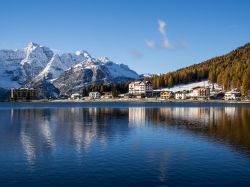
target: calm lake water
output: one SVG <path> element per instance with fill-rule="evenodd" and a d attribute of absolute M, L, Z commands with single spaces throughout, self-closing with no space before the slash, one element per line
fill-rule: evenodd
<path fill-rule="evenodd" d="M 0 103 L 0 186 L 109 186 L 249 186 L 250 182 L 250 105 L 244 104 L 196 103 L 47 103 L 43 104 L 35 103 Z"/>

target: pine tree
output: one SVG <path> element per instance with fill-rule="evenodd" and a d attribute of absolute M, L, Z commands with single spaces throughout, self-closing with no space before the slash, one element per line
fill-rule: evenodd
<path fill-rule="evenodd" d="M 169 88 L 173 87 L 173 77 L 171 76 L 169 76 L 168 81 L 168 86 Z"/>
<path fill-rule="evenodd" d="M 242 84 L 241 91 L 243 96 L 249 96 L 250 94 L 250 73 L 248 72 L 247 72 L 243 75 Z"/>

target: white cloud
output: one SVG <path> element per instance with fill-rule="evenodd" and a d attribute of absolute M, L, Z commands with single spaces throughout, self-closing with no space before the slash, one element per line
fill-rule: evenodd
<path fill-rule="evenodd" d="M 167 36 L 166 29 L 165 30 L 166 26 L 166 22 L 164 21 L 160 20 L 158 21 L 159 27 L 158 29 L 162 36 L 163 40 L 163 48 L 171 48 L 171 45 Z"/>
<path fill-rule="evenodd" d="M 166 22 L 162 20 L 158 20 L 158 30 L 160 33 L 162 37 L 162 43 L 160 44 L 155 42 L 155 40 L 147 40 L 146 38 L 145 43 L 148 48 L 154 49 L 156 48 L 161 49 L 163 48 L 168 49 L 172 48 L 172 46 L 170 42 L 169 41 L 166 30 L 166 26 L 167 26 Z"/>
<path fill-rule="evenodd" d="M 147 38 L 145 41 L 146 45 L 148 48 L 152 48 L 152 49 L 156 48 L 156 44 L 155 41 L 151 40 L 147 40 Z"/>

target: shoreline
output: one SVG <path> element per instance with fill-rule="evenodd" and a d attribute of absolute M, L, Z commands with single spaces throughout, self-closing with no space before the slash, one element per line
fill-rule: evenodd
<path fill-rule="evenodd" d="M 83 100 L 79 99 L 75 100 L 41 100 L 21 101 L 10 101 L 0 102 L 1 103 L 220 103 L 239 104 L 250 104 L 250 101 L 246 100 L 247 101 L 243 101 L 223 100 L 173 100 L 167 100 L 151 98 L 140 99 L 135 98 L 133 99 L 103 99 Z"/>
<path fill-rule="evenodd" d="M 80 100 L 82 99 L 76 100 L 50 100 L 47 102 L 80 102 L 78 103 L 85 102 L 107 102 L 105 103 L 114 102 L 120 102 L 129 103 L 133 102 L 144 103 L 148 102 L 155 103 L 235 103 L 250 104 L 250 101 L 243 101 L 225 100 L 186 100 L 166 99 L 145 98 L 144 99 L 140 98 L 135 98 L 131 99 L 102 99 L 84 100 Z"/>

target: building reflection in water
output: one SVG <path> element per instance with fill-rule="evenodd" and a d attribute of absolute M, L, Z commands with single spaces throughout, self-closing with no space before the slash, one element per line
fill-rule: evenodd
<path fill-rule="evenodd" d="M 141 127 L 145 126 L 147 118 L 146 120 L 146 108 L 144 107 L 132 107 L 130 108 L 129 109 L 129 126 L 132 127 Z"/>
<path fill-rule="evenodd" d="M 70 108 L 48 109 L 14 109 L 2 112 L 1 118 L 7 130 L 1 135 L 7 139 L 10 137 L 19 137 L 20 144 L 28 163 L 33 165 L 39 155 L 44 154 L 52 156 L 55 153 L 65 148 L 72 147 L 77 155 L 81 156 L 86 150 L 91 149 L 93 144 L 97 144 L 101 147 L 105 147 L 117 137 L 121 138 L 126 138 L 129 133 L 131 127 L 136 128 L 148 128 L 144 125 L 151 126 L 159 126 L 168 128 L 175 127 L 184 129 L 186 133 L 201 134 L 210 139 L 214 140 L 218 140 L 222 143 L 226 143 L 238 149 L 239 147 L 250 152 L 250 107 L 181 107 L 159 108 L 146 108 L 142 107 L 136 108 Z"/>
<path fill-rule="evenodd" d="M 201 133 L 207 137 L 212 139 L 223 143 L 227 143 L 238 148 L 240 147 L 245 150 L 250 151 L 250 107 L 213 107 L 209 108 L 205 107 L 203 108 L 161 108 L 160 110 L 161 122 L 169 127 L 173 126 L 185 129 L 193 133 Z M 158 125 L 159 120 L 153 123 Z"/>
<path fill-rule="evenodd" d="M 250 151 L 250 107 L 170 107 L 166 108 L 129 108 L 129 127 L 142 127 L 147 124 L 156 126 L 163 125 L 167 127 L 172 127 L 184 129 L 188 133 L 196 133 L 201 134 L 213 140 L 222 142 L 238 148 L 240 147 L 246 151 Z"/>

